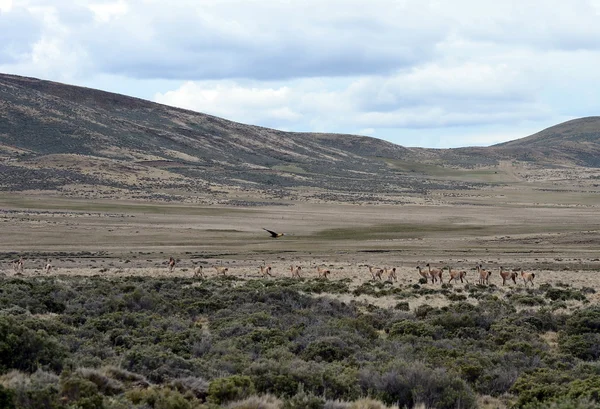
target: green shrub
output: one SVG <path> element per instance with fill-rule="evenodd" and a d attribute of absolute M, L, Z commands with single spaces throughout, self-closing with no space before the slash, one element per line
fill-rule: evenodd
<path fill-rule="evenodd" d="M 255 389 L 254 384 L 251 378 L 247 376 L 234 375 L 226 378 L 218 378 L 211 381 L 208 390 L 208 400 L 213 403 L 220 404 L 227 402 L 244 399 L 255 393 Z"/>
<path fill-rule="evenodd" d="M 415 336 L 420 338 L 427 337 L 434 338 L 437 334 L 441 333 L 441 327 L 436 327 L 426 322 L 413 321 L 407 320 L 397 322 L 393 323 L 389 331 L 390 336 L 405 336 L 410 335 Z"/>
<path fill-rule="evenodd" d="M 156 387 L 152 387 L 147 389 L 133 389 L 126 392 L 125 395 L 128 400 L 134 404 L 144 408 L 149 407 L 155 409 L 191 409 L 196 408 L 200 405 L 199 401 L 186 399 L 182 394 L 175 390 L 167 388 Z"/>
<path fill-rule="evenodd" d="M 538 306 L 545 305 L 546 301 L 542 297 L 538 296 L 530 295 L 524 295 L 516 294 L 509 298 L 514 303 L 518 305 L 529 306 Z"/>
<path fill-rule="evenodd" d="M 7 389 L 1 384 L 0 385 L 0 408 L 9 409 L 15 409 L 15 405 L 14 403 L 15 397 L 15 393 L 13 390 Z"/>
<path fill-rule="evenodd" d="M 407 362 L 393 364 L 383 372 L 369 371 L 361 373 L 361 382 L 364 391 L 388 404 L 396 404 L 401 407 L 413 407 L 417 402 L 429 407 L 439 409 L 453 409 L 459 406 L 463 408 L 471 409 L 476 407 L 476 395 L 466 383 L 456 375 L 441 369 L 431 369 L 422 364 L 411 362 Z"/>
<path fill-rule="evenodd" d="M 558 343 L 561 351 L 581 359 L 590 361 L 600 359 L 600 334 L 596 333 L 585 333 L 577 335 L 568 335 L 564 333 L 560 333 L 558 339 Z"/>
<path fill-rule="evenodd" d="M 310 393 L 306 393 L 302 384 L 300 384 L 297 393 L 293 396 L 285 401 L 283 405 L 283 409 L 323 409 L 325 402 L 325 400 Z"/>
<path fill-rule="evenodd" d="M 600 333 L 600 307 L 597 306 L 577 311 L 570 317 L 566 321 L 565 330 L 570 334 L 579 334 L 589 332 Z"/>
<path fill-rule="evenodd" d="M 566 289 L 554 288 L 550 288 L 545 292 L 546 297 L 554 301 L 560 300 L 562 301 L 573 300 L 577 300 L 582 301 L 586 299 L 586 296 L 580 291 L 572 288 Z"/>
<path fill-rule="evenodd" d="M 521 375 L 515 382 L 509 391 L 518 396 L 516 406 L 520 408 L 528 404 L 532 404 L 542 402 L 546 402 L 561 396 L 565 396 L 566 392 L 565 386 L 572 378 L 573 376 L 563 371 L 557 371 L 547 368 L 541 368 Z"/>
<path fill-rule="evenodd" d="M 196 398 L 203 401 L 207 400 L 209 383 L 203 379 L 196 377 L 189 377 L 185 378 L 179 378 L 174 380 L 169 383 L 169 386 L 184 395 L 188 394 L 192 394 Z"/>
<path fill-rule="evenodd" d="M 8 316 L 0 316 L 0 372 L 4 372 L 11 368 L 28 372 L 33 372 L 39 368 L 51 369 L 55 371 L 60 371 L 66 352 L 63 346 L 60 345 L 54 337 L 49 334 L 43 329 L 37 329 L 34 327 L 43 325 L 32 318 L 23 320 Z"/>
<path fill-rule="evenodd" d="M 125 388 L 123 384 L 119 381 L 111 378 L 106 375 L 98 370 L 86 368 L 80 368 L 75 371 L 76 375 L 82 378 L 90 381 L 96 385 L 98 389 L 103 395 L 110 396 L 119 394 L 123 392 Z"/>
<path fill-rule="evenodd" d="M 53 374 L 41 371 L 37 371 L 31 375 L 16 371 L 12 371 L 2 377 L 2 384 L 12 395 L 15 408 L 20 409 L 51 409 L 58 408 L 60 403 L 59 386 L 59 377 Z"/>
<path fill-rule="evenodd" d="M 311 342 L 302 353 L 302 356 L 307 360 L 331 362 L 342 360 L 351 355 L 353 349 L 344 341 L 338 337 L 324 337 Z"/>
<path fill-rule="evenodd" d="M 560 397 L 548 402 L 542 402 L 544 403 L 536 402 L 530 403 L 523 406 L 523 409 L 598 409 L 598 402 L 585 399 L 575 399 L 567 397 Z"/>
<path fill-rule="evenodd" d="M 424 319 L 430 315 L 437 313 L 438 311 L 437 309 L 427 304 L 425 304 L 418 306 L 415 310 L 415 316 L 420 319 Z"/>
<path fill-rule="evenodd" d="M 62 372 L 60 384 L 60 393 L 62 400 L 70 405 L 84 409 L 102 409 L 103 405 L 103 399 L 96 384 L 75 374 L 70 374 L 66 372 Z"/>

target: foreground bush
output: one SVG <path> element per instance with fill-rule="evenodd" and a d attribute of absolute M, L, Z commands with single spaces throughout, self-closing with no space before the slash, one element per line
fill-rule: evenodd
<path fill-rule="evenodd" d="M 349 293 L 348 283 L 289 279 L 244 281 L 234 277 L 197 281 L 181 278 L 128 277 L 124 278 L 64 277 L 59 280 L 44 278 L 8 279 L 0 281 L 0 401 L 16 408 L 71 408 L 145 409 L 162 407 L 214 409 L 229 405 L 276 407 L 346 409 L 355 405 L 377 408 L 394 405 L 404 408 L 474 408 L 477 392 L 497 398 L 510 393 L 518 408 L 530 405 L 582 405 L 599 402 L 600 307 L 586 307 L 570 313 L 543 306 L 550 298 L 576 300 L 575 290 L 553 292 L 552 287 L 529 289 L 511 288 L 505 298 L 496 287 L 466 286 L 467 298 L 440 308 L 424 304 L 412 311 L 393 307 L 397 300 L 432 294 L 447 295 L 451 289 L 374 283 L 364 287 L 378 296 L 394 297 L 388 309 L 364 302 L 342 302 L 329 297 L 312 295 L 324 291 Z M 517 294 L 522 300 L 543 296 L 544 303 L 528 302 L 516 312 Z M 375 400 L 357 401 L 367 396 Z"/>
<path fill-rule="evenodd" d="M 232 401 L 244 399 L 255 393 L 254 385 L 250 377 L 246 376 L 235 376 L 230 376 L 232 377 L 214 379 L 210 384 L 208 390 L 208 401 L 219 404 Z"/>

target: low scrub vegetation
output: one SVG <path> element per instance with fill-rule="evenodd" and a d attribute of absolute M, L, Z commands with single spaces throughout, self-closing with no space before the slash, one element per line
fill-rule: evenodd
<path fill-rule="evenodd" d="M 480 396 L 489 396 L 515 408 L 588 408 L 600 406 L 600 307 L 583 303 L 579 309 L 554 308 L 556 303 L 583 302 L 586 297 L 571 287 L 516 288 L 503 294 L 490 287 L 471 285 L 463 290 L 445 286 L 436 289 L 369 282 L 352 290 L 348 281 L 308 280 L 241 280 L 231 276 L 208 280 L 169 278 L 35 277 L 0 280 L 0 408 L 124 408 L 265 408 L 365 409 L 410 408 L 477 408 Z M 398 300 L 387 309 L 360 302 L 341 302 L 326 294 L 351 294 L 378 297 L 386 296 Z M 412 309 L 406 301 L 433 294 L 445 297 L 449 304 L 441 308 L 425 304 Z"/>

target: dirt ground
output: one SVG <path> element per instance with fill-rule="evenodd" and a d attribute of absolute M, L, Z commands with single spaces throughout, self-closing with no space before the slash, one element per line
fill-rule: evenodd
<path fill-rule="evenodd" d="M 271 206 L 227 206 L 180 203 L 156 203 L 126 200 L 122 198 L 84 199 L 61 197 L 49 192 L 0 193 L 0 277 L 88 276 L 121 277 L 132 276 L 193 277 L 196 266 L 202 266 L 206 279 L 217 277 L 215 266 L 228 267 L 228 274 L 244 280 L 260 279 L 260 265 L 269 265 L 273 267 L 271 280 L 291 276 L 290 266 L 301 266 L 303 279 L 317 278 L 317 266 L 331 270 L 329 280 L 348 280 L 351 291 L 372 279 L 368 266 L 396 268 L 398 279 L 384 285 L 402 288 L 408 297 L 343 294 L 320 294 L 315 297 L 332 297 L 346 303 L 356 302 L 390 308 L 406 301 L 411 311 L 423 304 L 440 307 L 452 302 L 441 292 L 411 291 L 419 281 L 417 266 L 466 270 L 469 284 L 457 282 L 445 287 L 452 295 L 467 294 L 470 286 L 477 282 L 477 263 L 491 271 L 492 295 L 501 297 L 525 288 L 522 280 L 502 286 L 499 267 L 535 273 L 534 287 L 568 285 L 582 290 L 590 304 L 600 304 L 600 188 L 596 182 L 600 176 L 596 171 L 587 175 L 574 171 L 569 175 L 559 171 L 525 172 L 508 167 L 503 174 L 484 172 L 483 177 L 494 179 L 480 189 L 426 192 L 422 195 L 395 199 L 404 205 L 321 203 L 307 201 L 279 202 Z M 483 396 L 481 407 L 506 407 L 501 401 Z M 568 300 L 562 308 L 572 311 L 582 307 L 582 301 Z M 12 263 L 20 257 L 24 259 L 23 272 L 16 271 Z M 274 240 L 263 228 L 286 234 Z M 170 256 L 178 261 L 172 272 L 167 265 Z M 420 288 L 441 288 L 440 284 L 428 283 Z M 49 261 L 52 267 L 48 273 L 43 269 Z M 516 309 L 540 308 L 520 305 Z M 479 302 L 470 296 L 466 302 Z M 447 283 L 447 271 L 442 279 Z"/>
<path fill-rule="evenodd" d="M 416 267 L 430 263 L 434 269 L 449 265 L 454 269 L 466 270 L 471 283 L 476 281 L 475 265 L 480 263 L 493 272 L 490 282 L 501 287 L 499 267 L 535 272 L 535 285 L 567 283 L 577 287 L 600 288 L 600 196 L 597 188 L 588 185 L 578 186 L 571 181 L 520 182 L 493 185 L 479 190 L 431 192 L 407 205 L 353 205 L 333 203 L 279 203 L 275 206 L 227 207 L 138 202 L 106 199 L 88 200 L 58 197 L 38 192 L 19 194 L 0 194 L 0 274 L 15 275 L 12 260 L 25 257 L 23 275 L 43 275 L 48 258 L 52 266 L 50 274 L 98 275 L 113 276 L 131 275 L 146 276 L 172 275 L 193 276 L 194 267 L 202 265 L 207 276 L 216 276 L 216 265 L 228 267 L 230 274 L 251 279 L 260 276 L 259 265 L 271 264 L 275 276 L 290 277 L 290 265 L 301 265 L 303 277 L 317 277 L 316 266 L 324 266 L 331 270 L 331 280 L 349 278 L 355 287 L 371 278 L 368 266 L 398 268 L 398 285 L 416 284 L 419 278 Z M 286 233 L 282 238 L 272 239 L 263 228 Z M 168 272 L 167 259 L 172 256 L 178 261 L 174 272 Z M 591 301 L 597 301 L 595 294 L 590 294 Z"/>

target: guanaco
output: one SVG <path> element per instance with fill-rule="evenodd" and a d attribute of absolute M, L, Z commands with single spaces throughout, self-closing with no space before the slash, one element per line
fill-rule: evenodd
<path fill-rule="evenodd" d="M 503 281 L 502 280 L 502 285 L 504 286 L 507 279 L 513 281 L 516 285 L 516 281 L 517 273 L 513 271 L 504 271 L 503 267 L 501 265 L 500 268 L 500 275 Z"/>
<path fill-rule="evenodd" d="M 384 268 L 384 270 L 387 275 L 387 280 L 390 281 L 398 281 L 395 267 L 389 269 L 388 268 Z"/>
<path fill-rule="evenodd" d="M 532 287 L 534 285 L 533 281 L 535 277 L 535 273 L 531 272 L 529 272 L 521 271 L 521 276 L 523 279 L 525 285 L 526 287 L 527 283 L 531 283 Z"/>
<path fill-rule="evenodd" d="M 318 275 L 319 278 L 328 278 L 328 275 L 332 273 L 331 272 L 330 270 L 325 268 L 320 268 L 322 267 L 318 266 L 316 268 Z"/>
<path fill-rule="evenodd" d="M 24 264 L 24 260 L 22 256 L 18 260 L 14 260 L 13 263 L 13 269 L 14 269 L 16 273 L 23 273 Z"/>
<path fill-rule="evenodd" d="M 484 270 L 481 264 L 477 264 L 476 267 L 478 272 L 479 278 L 479 284 L 485 285 L 484 284 L 490 285 L 489 284 L 489 278 L 491 275 L 491 271 Z"/>
<path fill-rule="evenodd" d="M 449 266 L 445 267 L 448 269 L 450 278 L 449 279 L 448 283 L 449 285 L 453 279 L 456 282 L 459 278 L 462 284 L 463 282 L 463 278 L 468 284 L 468 281 L 466 277 L 467 272 L 465 271 L 454 270 Z"/>
<path fill-rule="evenodd" d="M 260 272 L 263 277 L 272 276 L 271 272 L 272 268 L 271 266 L 261 265 L 260 268 Z"/>
<path fill-rule="evenodd" d="M 416 268 L 423 279 L 424 278 L 427 282 L 430 277 L 428 271 L 423 271 L 421 267 L 419 266 L 416 267 Z"/>
<path fill-rule="evenodd" d="M 217 274 L 220 274 L 224 276 L 227 275 L 228 269 L 227 267 L 219 266 L 215 266 L 215 268 L 217 272 Z"/>
<path fill-rule="evenodd" d="M 300 274 L 301 268 L 301 266 L 295 266 L 291 265 L 290 268 L 292 278 L 301 278 Z"/>
<path fill-rule="evenodd" d="M 437 282 L 438 278 L 440 280 L 440 284 L 443 283 L 442 275 L 443 269 L 442 270 L 438 269 L 432 269 L 429 263 L 425 265 L 428 267 L 429 271 L 428 271 L 433 283 Z"/>
<path fill-rule="evenodd" d="M 199 277 L 204 278 L 203 269 L 204 268 L 200 265 L 199 265 L 195 267 L 194 272 L 194 278 L 195 278 Z"/>
<path fill-rule="evenodd" d="M 168 269 L 169 273 L 172 273 L 174 270 L 176 263 L 175 259 L 172 257 L 170 257 L 168 263 Z"/>
<path fill-rule="evenodd" d="M 52 268 L 51 260 L 49 259 L 48 259 L 46 264 L 44 268 L 44 270 L 46 273 L 50 273 L 50 272 Z"/>
<path fill-rule="evenodd" d="M 368 267 L 370 272 L 372 276 L 372 279 L 375 280 L 377 279 L 380 280 L 382 279 L 383 269 L 377 267 L 369 266 Z"/>

